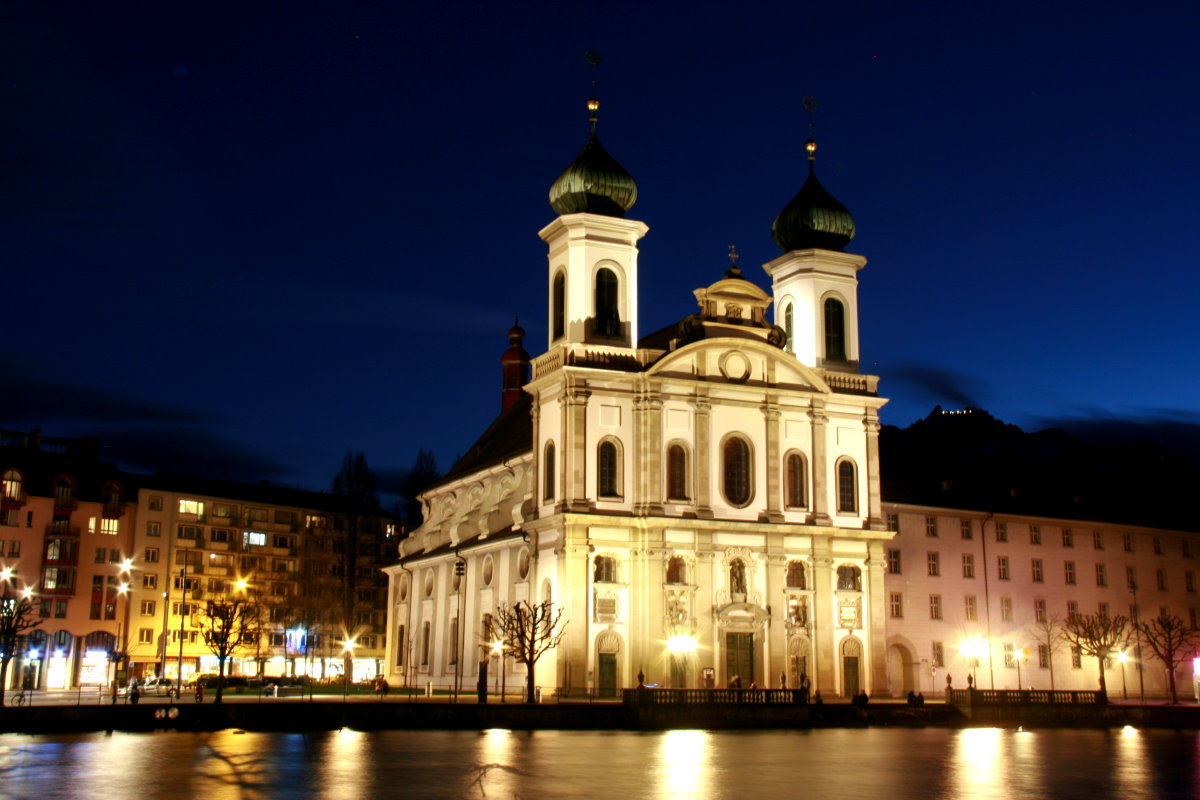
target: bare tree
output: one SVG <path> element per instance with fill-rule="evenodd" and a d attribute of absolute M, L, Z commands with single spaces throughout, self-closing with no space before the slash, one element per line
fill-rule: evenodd
<path fill-rule="evenodd" d="M 1176 675 L 1176 668 L 1193 653 L 1200 642 L 1200 633 L 1187 627 L 1181 618 L 1173 615 L 1161 615 L 1153 619 L 1135 624 L 1135 628 L 1144 636 L 1157 657 L 1164 663 L 1168 673 L 1172 703 L 1178 703 Z"/>
<path fill-rule="evenodd" d="M 24 650 L 28 632 L 41 624 L 41 619 L 37 617 L 32 601 L 27 597 L 22 596 L 18 597 L 11 596 L 7 593 L 0 601 L 0 708 L 4 702 L 4 688 L 7 682 L 7 673 L 12 659 L 20 652 Z"/>
<path fill-rule="evenodd" d="M 1107 693 L 1105 674 L 1106 659 L 1110 656 L 1113 650 L 1126 642 L 1129 625 L 1128 619 L 1121 615 L 1113 617 L 1090 615 L 1074 615 L 1068 618 L 1064 630 L 1065 641 L 1079 650 L 1080 654 L 1097 658 L 1099 666 L 1099 687 L 1101 692 Z"/>
<path fill-rule="evenodd" d="M 192 624 L 199 629 L 206 646 L 218 659 L 218 682 L 214 703 L 222 703 L 226 661 L 239 650 L 256 646 L 261 634 L 261 610 L 258 605 L 244 598 L 224 596 L 218 599 L 209 599 L 193 617 Z"/>
<path fill-rule="evenodd" d="M 1062 619 L 1054 616 L 1049 616 L 1035 622 L 1026 629 L 1025 633 L 1034 644 L 1040 648 L 1045 646 L 1050 673 L 1050 690 L 1055 690 L 1054 667 L 1053 657 L 1056 653 L 1061 652 L 1065 639 Z"/>
<path fill-rule="evenodd" d="M 534 671 L 537 661 L 547 652 L 560 644 L 565 632 L 565 624 L 562 620 L 563 610 L 554 608 L 552 603 L 547 601 L 532 605 L 525 600 L 510 606 L 499 606 L 493 622 L 495 631 L 498 635 L 505 650 L 513 653 L 518 663 L 525 663 L 527 673 L 526 702 L 535 703 Z"/>

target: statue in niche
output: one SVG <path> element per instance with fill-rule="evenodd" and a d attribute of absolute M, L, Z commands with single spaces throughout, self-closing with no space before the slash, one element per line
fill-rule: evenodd
<path fill-rule="evenodd" d="M 675 593 L 671 593 L 668 597 L 667 611 L 668 623 L 672 625 L 683 625 L 687 623 L 689 616 L 686 600 L 682 594 Z"/>
<path fill-rule="evenodd" d="M 745 565 L 741 559 L 735 559 L 730 566 L 730 580 L 731 592 L 735 594 L 745 594 L 747 590 L 746 583 Z"/>

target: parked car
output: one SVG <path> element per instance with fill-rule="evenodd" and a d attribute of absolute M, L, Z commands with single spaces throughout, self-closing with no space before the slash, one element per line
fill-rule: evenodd
<path fill-rule="evenodd" d="M 172 678 L 162 678 L 152 677 L 139 685 L 139 691 L 144 695 L 154 694 L 159 696 L 178 697 L 178 688 Z"/>

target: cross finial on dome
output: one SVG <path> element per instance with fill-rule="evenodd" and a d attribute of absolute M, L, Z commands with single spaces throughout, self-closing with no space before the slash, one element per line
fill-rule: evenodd
<path fill-rule="evenodd" d="M 817 149 L 817 144 L 813 136 L 814 121 L 813 120 L 816 109 L 815 99 L 811 96 L 805 96 L 802 100 L 802 105 L 807 113 L 808 119 L 808 138 L 805 144 L 805 148 L 808 154 L 808 160 L 811 162 L 815 161 L 815 153 Z"/>
<path fill-rule="evenodd" d="M 591 133 L 595 132 L 598 116 L 598 111 L 600 104 L 596 94 L 596 78 L 597 68 L 602 62 L 602 56 L 600 52 L 593 49 L 589 49 L 584 54 L 585 60 L 592 66 L 592 91 L 587 103 L 587 108 L 589 112 L 589 121 L 591 128 Z"/>
<path fill-rule="evenodd" d="M 736 249 L 736 245 L 732 244 L 728 246 L 728 257 L 730 261 L 730 267 L 725 274 L 725 278 L 739 278 L 743 275 L 738 264 L 738 260 L 740 256 Z"/>

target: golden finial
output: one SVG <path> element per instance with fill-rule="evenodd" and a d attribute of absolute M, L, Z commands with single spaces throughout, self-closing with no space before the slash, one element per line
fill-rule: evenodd
<path fill-rule="evenodd" d="M 585 60 L 592 66 L 592 93 L 587 102 L 587 106 L 592 133 L 594 133 L 598 117 L 598 110 L 600 106 L 600 102 L 596 96 L 596 70 L 602 61 L 602 55 L 597 51 L 593 49 L 589 49 L 584 53 Z"/>
<path fill-rule="evenodd" d="M 817 144 L 813 136 L 813 118 L 816 107 L 815 99 L 811 96 L 805 96 L 802 100 L 802 105 L 807 113 L 808 119 L 807 127 L 809 136 L 805 144 L 805 148 L 808 154 L 808 161 L 815 161 L 815 153 L 817 149 Z"/>

